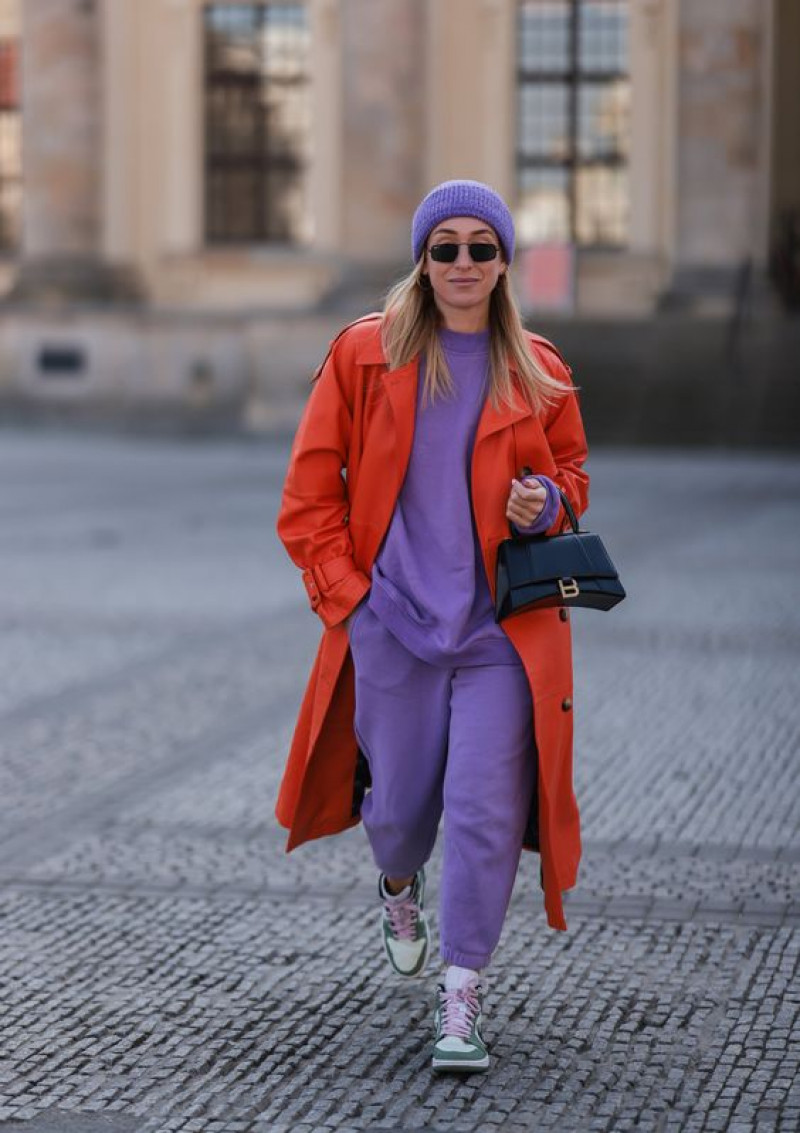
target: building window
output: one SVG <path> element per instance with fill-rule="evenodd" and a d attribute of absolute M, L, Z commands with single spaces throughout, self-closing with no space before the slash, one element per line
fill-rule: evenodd
<path fill-rule="evenodd" d="M 518 7 L 517 66 L 517 222 L 521 242 L 569 241 L 585 247 L 622 248 L 628 243 L 629 216 L 630 84 L 628 56 L 629 0 L 522 0 Z"/>
<path fill-rule="evenodd" d="M 22 193 L 22 160 L 19 67 L 19 39 L 0 39 L 0 252 L 18 251 L 20 245 Z"/>
<path fill-rule="evenodd" d="M 310 155 L 309 31 L 305 6 L 299 3 L 219 4 L 205 6 L 205 230 L 208 243 L 265 242 L 295 245 L 308 243 L 312 236 L 307 194 L 307 172 Z"/>

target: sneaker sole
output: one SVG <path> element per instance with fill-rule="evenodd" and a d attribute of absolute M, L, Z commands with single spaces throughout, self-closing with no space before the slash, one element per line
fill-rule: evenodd
<path fill-rule="evenodd" d="M 488 1053 L 484 1058 L 477 1060 L 448 1060 L 445 1058 L 440 1058 L 434 1055 L 432 1059 L 432 1067 L 434 1071 L 454 1071 L 462 1073 L 481 1072 L 488 1069 L 490 1062 Z"/>
<path fill-rule="evenodd" d="M 419 919 L 425 929 L 425 946 L 419 966 L 415 971 L 406 973 L 398 969 L 390 953 L 386 938 L 383 933 L 383 910 L 380 914 L 380 921 L 383 949 L 392 971 L 402 979 L 413 979 L 420 978 L 424 973 L 428 961 L 430 949 L 430 934 L 427 919 L 423 912 Z"/>

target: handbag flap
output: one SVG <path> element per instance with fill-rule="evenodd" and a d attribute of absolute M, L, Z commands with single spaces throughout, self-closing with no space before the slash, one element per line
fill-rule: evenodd
<path fill-rule="evenodd" d="M 588 532 L 569 532 L 554 536 L 536 536 L 525 539 L 506 540 L 497 548 L 508 574 L 509 583 L 512 588 L 530 583 L 532 579 L 543 581 L 572 578 L 617 578 L 618 574 L 599 536 Z"/>

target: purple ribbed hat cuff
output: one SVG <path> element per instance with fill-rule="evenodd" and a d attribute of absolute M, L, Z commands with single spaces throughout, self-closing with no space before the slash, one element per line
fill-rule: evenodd
<path fill-rule="evenodd" d="M 428 236 L 434 227 L 442 221 L 455 216 L 473 216 L 483 220 L 495 229 L 503 249 L 506 262 L 510 263 L 513 257 L 515 240 L 513 218 L 503 199 L 489 186 L 478 181 L 461 179 L 443 182 L 428 193 L 416 209 L 412 223 L 412 250 L 414 262 L 418 260 Z"/>

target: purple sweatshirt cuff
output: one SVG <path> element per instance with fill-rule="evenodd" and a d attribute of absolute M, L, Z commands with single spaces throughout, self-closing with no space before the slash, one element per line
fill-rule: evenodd
<path fill-rule="evenodd" d="M 557 486 L 549 477 L 541 474 L 533 476 L 525 476 L 522 482 L 526 483 L 532 480 L 539 480 L 547 490 L 547 497 L 543 509 L 530 525 L 520 527 L 512 522 L 511 527 L 514 535 L 535 535 L 546 531 L 556 519 L 561 502 Z"/>

